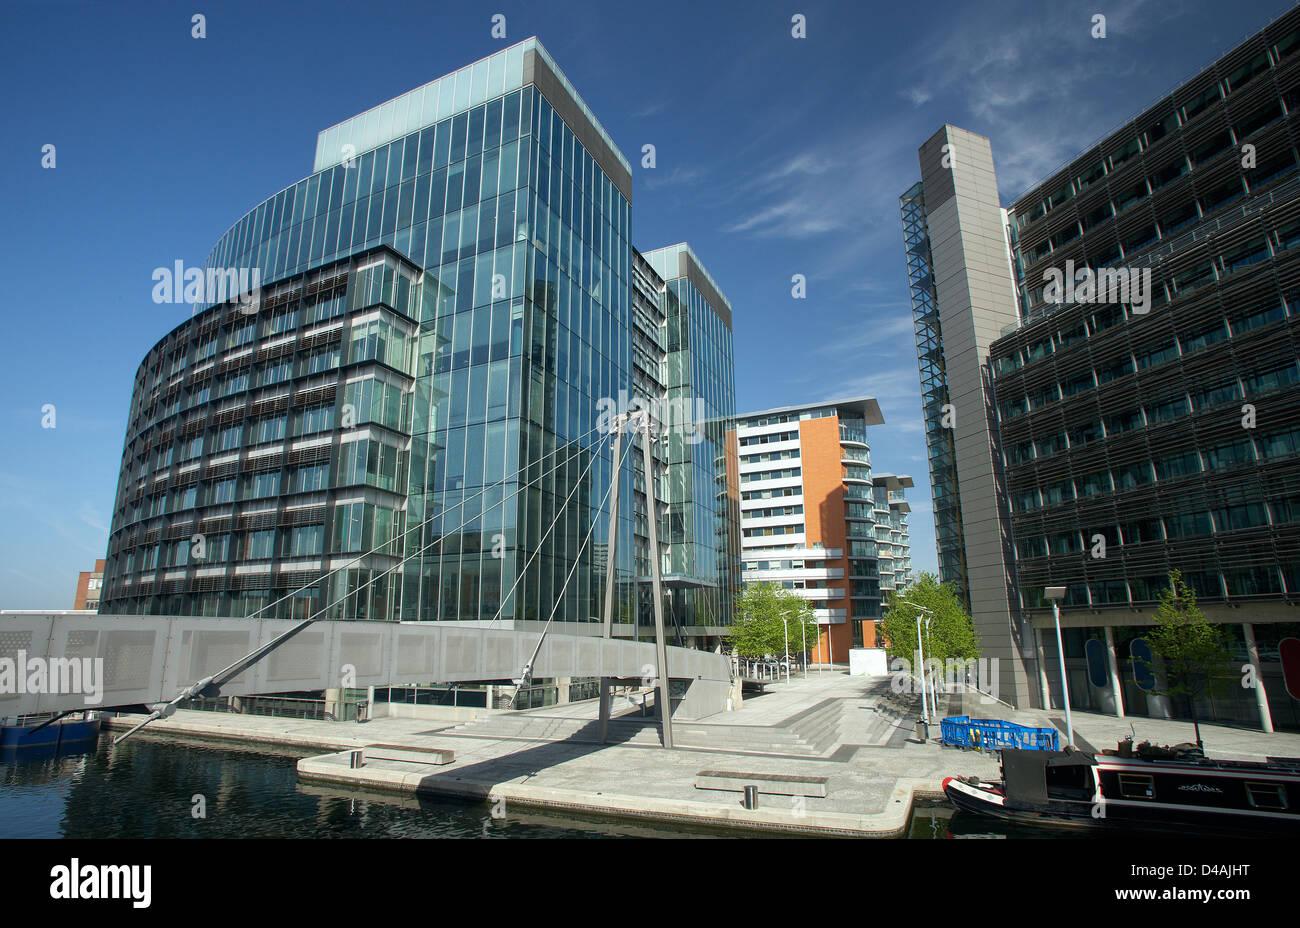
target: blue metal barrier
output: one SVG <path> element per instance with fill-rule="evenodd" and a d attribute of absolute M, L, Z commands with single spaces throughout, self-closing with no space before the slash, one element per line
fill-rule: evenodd
<path fill-rule="evenodd" d="M 942 742 L 964 748 L 972 748 L 991 751 L 1006 748 L 1014 748 L 1030 750 L 1058 750 L 1058 733 L 1052 728 L 1035 728 L 1001 720 L 973 719 L 965 716 L 943 718 L 940 723 Z"/>

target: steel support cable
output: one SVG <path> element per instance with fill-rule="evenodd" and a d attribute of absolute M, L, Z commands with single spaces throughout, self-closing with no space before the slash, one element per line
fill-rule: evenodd
<path fill-rule="evenodd" d="M 482 496 L 491 490 L 502 487 L 512 477 L 506 477 L 493 484 L 485 487 L 474 495 L 445 510 L 440 510 L 413 527 L 409 527 L 399 536 L 358 555 L 350 561 L 329 571 L 277 600 L 260 608 L 244 618 L 255 618 L 263 612 L 330 578 L 334 573 L 351 568 L 369 555 L 382 553 L 382 549 L 392 545 L 399 539 L 404 542 L 407 535 L 414 531 L 421 529 L 436 518 L 456 508 L 462 508 L 469 502 Z M 583 449 L 580 449 L 536 479 L 540 479 L 551 474 L 580 454 Z M 547 458 L 558 453 L 562 450 L 558 448 L 541 456 L 536 463 L 539 464 Z M 597 426 L 575 440 L 580 442 L 601 429 Z M 519 488 L 530 485 L 535 481 L 530 481 Z M 465 520 L 458 528 L 463 527 L 469 520 Z M 511 476 L 518 477 L 518 470 Z"/>
<path fill-rule="evenodd" d="M 564 510 L 560 508 L 547 530 L 517 576 L 509 591 L 502 597 L 502 601 L 497 611 L 486 627 L 490 628 L 494 627 L 519 584 L 523 579 L 532 563 L 541 552 L 543 545 L 558 522 L 560 517 Z M 592 460 L 583 474 L 579 476 L 578 480 L 564 501 L 566 505 L 581 485 L 581 481 L 597 458 L 593 455 Z M 613 463 L 615 468 L 621 467 L 622 460 Z M 610 490 L 606 491 L 606 499 L 609 495 Z M 601 508 L 606 500 L 602 499 Z M 610 491 L 614 483 L 611 481 Z"/>
<path fill-rule="evenodd" d="M 594 518 L 573 561 L 573 564 L 557 596 L 530 660 L 526 663 L 516 688 L 515 695 L 531 681 L 532 669 L 540 652 L 542 645 L 569 584 L 581 560 L 581 555 L 592 535 L 598 521 Z M 597 510 L 602 510 L 613 489 L 613 481 L 599 503 Z M 624 454 L 629 453 L 634 442 L 628 441 L 628 449 Z"/>
<path fill-rule="evenodd" d="M 345 594 L 343 598 L 331 603 L 308 618 L 298 623 L 268 643 L 261 646 L 212 676 L 206 678 L 184 689 L 169 702 L 154 705 L 149 715 L 138 724 L 124 734 L 115 739 L 114 744 L 118 743 L 144 727 L 155 719 L 169 717 L 174 713 L 181 702 L 193 698 L 211 690 L 218 692 L 221 684 L 225 682 L 243 669 L 258 661 L 280 645 L 314 622 L 318 616 L 346 598 L 349 594 Z M 581 447 L 560 464 L 555 465 L 552 469 L 521 485 L 512 493 L 493 505 L 489 510 L 502 503 L 507 499 L 515 496 L 525 488 L 548 476 L 564 464 L 581 454 L 584 449 Z M 354 592 L 359 593 L 379 578 L 386 575 L 399 567 L 412 557 L 416 556 L 434 544 L 439 544 L 447 537 L 445 533 L 437 539 L 401 561 L 377 577 L 373 577 Z M 593 453 L 591 460 L 582 475 L 584 478 L 597 458 Z M 456 528 L 457 532 L 472 519 L 466 519 Z M 341 567 L 324 575 L 321 579 L 325 579 Z M 493 487 L 487 487 L 477 495 L 480 495 Z M 417 527 L 421 527 L 433 518 L 431 518 Z M 540 459 L 543 460 L 551 455 L 547 454 Z M 604 506 L 604 498 L 599 505 Z M 379 549 L 372 549 L 371 554 Z M 607 491 L 606 498 L 610 495 Z M 577 485 L 580 485 L 581 477 Z M 478 518 L 481 514 L 472 518 Z"/>
<path fill-rule="evenodd" d="M 312 620 L 345 600 L 352 595 L 358 594 L 376 581 L 391 573 L 405 564 L 409 560 L 414 557 L 421 555 L 427 550 L 435 545 L 439 545 L 450 535 L 456 534 L 470 522 L 482 517 L 486 512 L 489 512 L 509 499 L 512 499 L 524 490 L 558 470 L 567 463 L 580 455 L 585 451 L 589 451 L 592 449 L 585 449 L 580 446 L 576 451 L 562 462 L 556 465 L 545 473 L 540 474 L 532 480 L 520 485 L 512 492 L 493 504 L 488 509 L 462 521 L 457 527 L 450 532 L 444 532 L 436 539 L 430 542 L 415 552 L 405 557 L 396 564 L 379 574 L 373 577 L 355 590 L 345 594 L 340 598 L 331 602 L 311 616 Z M 578 484 L 575 484 L 575 492 L 581 480 L 591 468 L 597 459 L 597 456 L 593 454 L 589 463 L 580 476 Z M 482 496 L 487 491 L 498 487 L 505 483 L 505 479 L 481 491 L 475 496 Z M 431 521 L 437 516 L 432 516 L 416 527 L 421 527 Z M 463 508 L 465 501 L 463 501 L 456 506 Z M 441 510 L 437 515 L 440 516 L 443 514 Z M 597 431 L 596 428 L 590 431 Z M 408 533 L 412 530 L 408 529 Z M 343 565 L 347 567 L 351 565 Z M 516 470 L 516 477 L 518 473 Z"/>

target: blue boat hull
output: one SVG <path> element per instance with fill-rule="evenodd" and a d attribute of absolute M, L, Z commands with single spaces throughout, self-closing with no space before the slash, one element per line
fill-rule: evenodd
<path fill-rule="evenodd" d="M 38 723 L 22 726 L 0 726 L 0 748 L 19 748 L 43 746 L 47 747 L 96 740 L 100 732 L 101 724 L 99 718 L 88 721 L 64 721 L 49 725 L 39 731 L 32 732 Z"/>

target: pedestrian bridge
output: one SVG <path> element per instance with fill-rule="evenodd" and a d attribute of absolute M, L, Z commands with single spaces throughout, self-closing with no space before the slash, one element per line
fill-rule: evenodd
<path fill-rule="evenodd" d="M 169 702 L 186 688 L 239 661 L 298 624 L 291 620 L 178 616 L 122 616 L 75 612 L 0 611 L 0 717 Z M 428 683 L 510 680 L 517 678 L 537 647 L 541 630 L 468 627 L 455 623 L 405 623 L 317 620 L 206 695 L 239 696 L 292 691 Z M 558 622 L 545 637 L 531 671 L 534 678 L 583 676 L 634 680 L 655 676 L 655 644 L 566 633 Z M 667 646 L 668 678 L 686 686 L 684 697 L 672 701 L 674 718 L 701 718 L 724 710 L 732 682 L 730 661 L 721 654 Z M 582 626 L 599 634 L 601 625 Z"/>

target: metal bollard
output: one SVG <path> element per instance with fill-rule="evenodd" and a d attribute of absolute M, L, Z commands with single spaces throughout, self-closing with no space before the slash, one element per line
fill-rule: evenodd
<path fill-rule="evenodd" d="M 928 742 L 928 726 L 926 722 L 922 720 L 917 720 L 915 727 L 915 736 L 917 740 L 923 743 Z"/>
<path fill-rule="evenodd" d="M 758 787 L 755 785 L 746 785 L 744 788 L 744 794 L 743 807 L 747 810 L 752 810 L 757 808 L 758 802 Z"/>
<path fill-rule="evenodd" d="M 349 761 L 350 768 L 355 769 L 360 768 L 364 766 L 362 749 L 357 749 L 349 752 Z"/>

